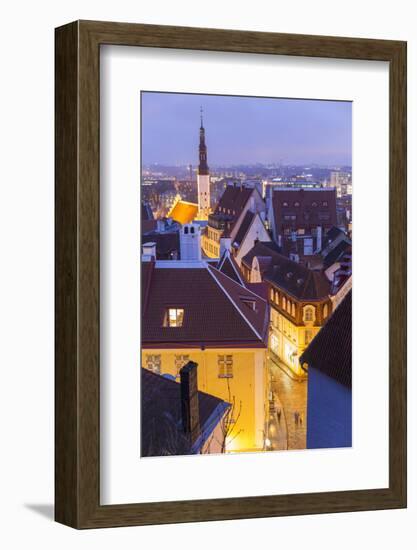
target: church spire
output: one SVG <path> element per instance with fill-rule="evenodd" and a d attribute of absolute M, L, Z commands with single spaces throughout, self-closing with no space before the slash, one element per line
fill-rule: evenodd
<path fill-rule="evenodd" d="M 209 169 L 207 163 L 207 148 L 205 142 L 205 131 L 203 123 L 203 110 L 200 106 L 200 132 L 199 155 L 199 161 L 198 174 L 203 175 L 209 175 Z"/>

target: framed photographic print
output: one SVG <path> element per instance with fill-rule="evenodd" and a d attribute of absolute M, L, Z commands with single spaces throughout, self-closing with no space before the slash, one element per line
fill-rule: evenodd
<path fill-rule="evenodd" d="M 405 42 L 80 21 L 56 28 L 56 520 L 75 529 L 398 508 L 406 507 L 406 46 Z"/>

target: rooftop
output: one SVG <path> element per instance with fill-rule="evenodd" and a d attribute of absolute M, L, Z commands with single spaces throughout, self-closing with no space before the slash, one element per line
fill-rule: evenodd
<path fill-rule="evenodd" d="M 157 346 L 170 348 L 197 347 L 265 347 L 268 324 L 268 309 L 266 301 L 206 262 L 186 262 L 166 261 L 164 262 L 142 262 L 142 346 L 147 347 Z M 183 317 L 180 326 L 166 326 L 164 320 L 169 309 L 183 309 Z"/>
<path fill-rule="evenodd" d="M 230 404 L 218 398 L 198 390 L 198 401 L 200 428 L 201 433 L 195 444 L 191 445 L 183 429 L 181 407 L 181 385 L 173 380 L 152 372 L 141 367 L 141 392 L 142 396 L 141 409 L 141 457 L 189 454 L 198 453 L 226 412 Z"/>

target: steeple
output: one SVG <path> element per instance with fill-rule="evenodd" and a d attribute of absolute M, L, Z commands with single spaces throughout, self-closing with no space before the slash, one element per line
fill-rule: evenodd
<path fill-rule="evenodd" d="M 203 110 L 200 106 L 200 132 L 199 155 L 199 160 L 198 175 L 209 175 L 209 168 L 207 164 L 207 148 L 205 142 L 205 131 L 203 123 Z"/>

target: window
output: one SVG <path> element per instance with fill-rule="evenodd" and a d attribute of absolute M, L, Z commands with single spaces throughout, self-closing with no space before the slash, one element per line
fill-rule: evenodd
<path fill-rule="evenodd" d="M 146 368 L 151 371 L 155 373 L 160 374 L 161 372 L 161 355 L 146 354 Z"/>
<path fill-rule="evenodd" d="M 326 319 L 328 315 L 328 306 L 326 303 L 323 308 L 323 318 Z"/>
<path fill-rule="evenodd" d="M 177 375 L 178 377 L 180 369 L 189 362 L 189 355 L 176 354 L 175 357 L 174 362 Z"/>
<path fill-rule="evenodd" d="M 313 337 L 312 332 L 311 330 L 306 330 L 305 333 L 305 343 L 306 347 L 311 341 Z"/>
<path fill-rule="evenodd" d="M 242 303 L 252 310 L 255 311 L 256 311 L 256 303 L 254 299 L 246 298 L 241 298 Z"/>
<path fill-rule="evenodd" d="M 312 205 L 312 207 L 315 207 L 313 208 L 317 207 L 317 202 L 313 202 Z"/>
<path fill-rule="evenodd" d="M 328 202 L 327 201 L 323 201 L 322 205 L 324 206 L 322 207 L 327 207 L 328 206 Z"/>
<path fill-rule="evenodd" d="M 286 299 L 284 295 L 282 298 L 282 307 L 285 311 L 286 307 Z"/>
<path fill-rule="evenodd" d="M 191 227 L 190 229 L 190 233 L 193 234 L 194 234 L 195 230 L 194 227 Z"/>
<path fill-rule="evenodd" d="M 289 299 L 287 302 L 287 313 L 291 314 L 291 303 Z"/>
<path fill-rule="evenodd" d="M 291 313 L 294 318 L 295 316 L 295 305 L 293 302 L 292 307 Z"/>
<path fill-rule="evenodd" d="M 276 355 L 278 355 L 279 351 L 278 346 L 278 339 L 276 335 L 275 334 L 271 334 L 270 343 L 270 347 L 272 352 Z"/>
<path fill-rule="evenodd" d="M 184 315 L 184 309 L 173 308 L 169 308 L 166 312 L 165 314 L 164 323 L 164 327 L 180 327 L 183 325 Z"/>
<path fill-rule="evenodd" d="M 315 321 L 314 320 L 314 309 L 312 306 L 308 306 L 304 308 L 304 321 L 309 322 Z"/>
<path fill-rule="evenodd" d="M 221 378 L 232 378 L 233 376 L 233 356 L 231 355 L 218 355 L 218 377 Z"/>
<path fill-rule="evenodd" d="M 274 299 L 274 289 L 271 288 L 270 291 L 270 298 L 272 302 Z"/>
<path fill-rule="evenodd" d="M 295 208 L 296 207 L 299 207 L 300 205 L 300 204 L 298 201 L 294 203 Z"/>
<path fill-rule="evenodd" d="M 288 202 L 283 202 L 282 205 L 284 207 L 288 207 Z"/>
<path fill-rule="evenodd" d="M 184 230 L 184 234 L 188 234 L 188 226 L 185 226 Z"/>

